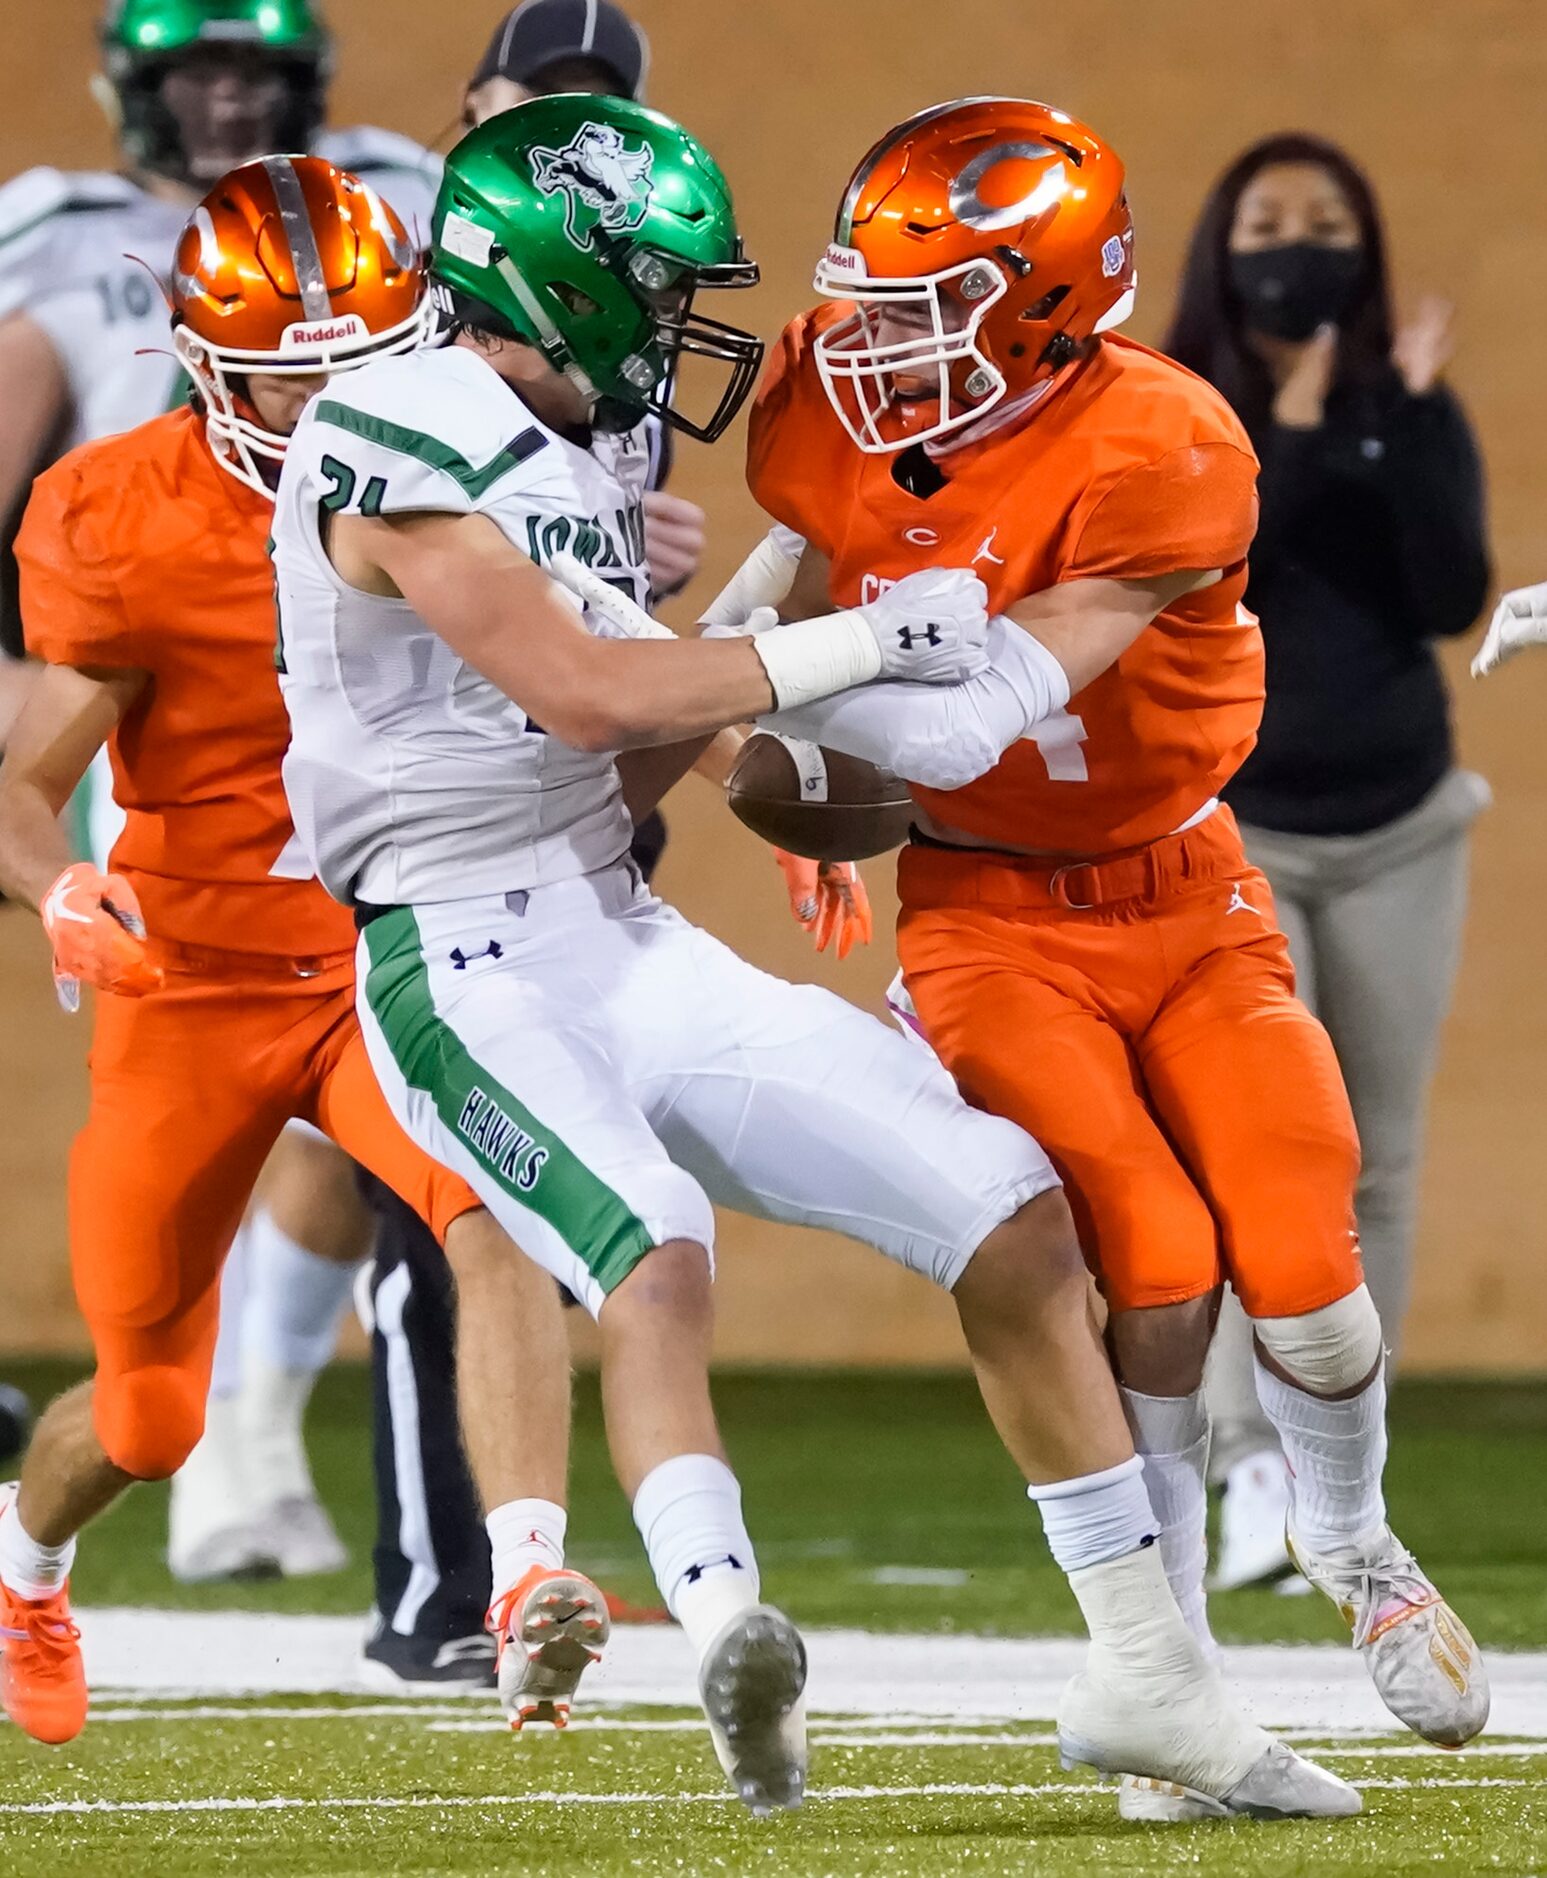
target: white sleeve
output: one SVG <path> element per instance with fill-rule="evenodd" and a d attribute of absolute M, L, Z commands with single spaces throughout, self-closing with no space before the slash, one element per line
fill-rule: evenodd
<path fill-rule="evenodd" d="M 761 718 L 760 727 L 854 756 L 921 786 L 945 790 L 963 787 L 989 771 L 1011 745 L 1027 735 L 1035 723 L 1065 708 L 1070 698 L 1069 678 L 1053 655 L 1028 633 L 1001 615 L 991 621 L 987 645 L 991 665 L 972 679 L 952 685 L 935 686 L 890 682 L 869 685 Z"/>
<path fill-rule="evenodd" d="M 759 607 L 777 607 L 788 595 L 793 584 L 806 543 L 798 534 L 782 525 L 778 524 L 757 544 L 726 585 L 700 616 L 700 623 L 715 627 L 740 628 Z"/>

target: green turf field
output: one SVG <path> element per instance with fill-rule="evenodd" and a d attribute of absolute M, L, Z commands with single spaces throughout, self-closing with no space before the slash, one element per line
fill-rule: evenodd
<path fill-rule="evenodd" d="M 468 1719 L 467 1705 L 412 1704 L 400 1717 L 330 1701 L 303 1720 L 301 1705 L 262 1704 L 248 1720 L 136 1707 L 121 1721 L 104 1712 L 78 1746 L 53 1757 L 0 1742 L 5 1806 L 101 1801 L 144 1810 L 0 1813 L 0 1868 L 15 1878 L 51 1878 L 62 1870 L 134 1878 L 235 1871 L 251 1874 L 768 1874 L 937 1878 L 937 1874 L 1199 1873 L 1268 1878 L 1371 1878 L 1375 1874 L 1525 1874 L 1547 1869 L 1547 1763 L 1540 1744 L 1515 1759 L 1395 1758 L 1343 1745 L 1325 1758 L 1365 1789 L 1366 1815 L 1354 1821 L 1265 1826 L 1227 1822 L 1163 1829 L 1118 1824 L 1110 1791 L 1061 1772 L 1044 1728 L 888 1728 L 873 1745 L 852 1722 L 813 1727 L 814 1794 L 799 1814 L 755 1822 L 721 1791 L 718 1771 L 696 1725 L 685 1715 L 609 1715 L 558 1738 L 546 1731 L 518 1741 Z M 226 1805 L 179 1810 L 217 1795 Z"/>
<path fill-rule="evenodd" d="M 1110 1792 L 1060 1770 L 1045 1727 L 980 1716 L 821 1713 L 814 1728 L 812 1799 L 799 1816 L 755 1823 L 726 1797 L 700 1725 L 688 1709 L 580 1708 L 572 1732 L 510 1739 L 487 1704 L 336 1696 L 172 1700 L 115 1693 L 100 1703 L 85 1737 L 54 1753 L 0 1730 L 0 1878 L 65 1871 L 110 1874 L 512 1873 L 851 1874 L 1190 1872 L 1328 1878 L 1411 1873 L 1547 1874 L 1547 1742 L 1490 1741 L 1487 1752 L 1444 1756 L 1407 1737 L 1323 1739 L 1327 1762 L 1365 1790 L 1366 1816 L 1335 1826 L 1120 1827 Z M 728 1442 L 742 1474 L 768 1592 L 806 1625 L 1026 1636 L 1072 1631 L 1074 1611 L 965 1378 L 950 1376 L 725 1376 L 718 1387 Z M 1427 1384 L 1404 1387 L 1396 1404 L 1391 1493 L 1394 1521 L 1489 1647 L 1547 1649 L 1547 1387 Z M 369 1598 L 363 1568 L 317 1583 L 180 1590 L 161 1565 L 164 1490 L 141 1489 L 88 1536 L 75 1582 L 81 1604 L 357 1613 Z M 593 1383 L 579 1384 L 571 1557 L 636 1599 L 652 1595 L 623 1502 L 607 1475 Z M 360 1562 L 372 1532 L 363 1373 L 342 1368 L 323 1379 L 311 1427 L 319 1481 Z M 1258 1591 L 1214 1601 L 1217 1629 L 1232 1640 L 1335 1641 L 1337 1620 L 1321 1601 Z M 40 1398 L 69 1378 L 66 1371 L 9 1363 L 0 1369 Z"/>
<path fill-rule="evenodd" d="M 968 1378 L 957 1374 L 725 1374 L 716 1396 L 769 1587 L 807 1624 L 914 1630 L 948 1627 L 1011 1634 L 1074 1633 L 1078 1616 Z M 1389 1483 L 1393 1523 L 1471 1622 L 1494 1646 L 1547 1649 L 1547 1384 L 1414 1384 L 1398 1390 Z M 339 1365 L 322 1378 L 308 1429 L 319 1485 L 357 1562 L 357 1570 L 310 1583 L 184 1589 L 164 1568 L 165 1488 L 143 1487 L 120 1503 L 82 1547 L 75 1592 L 80 1603 L 352 1612 L 370 1602 L 365 1562 L 373 1533 L 365 1370 Z M 577 1380 L 570 1553 L 577 1566 L 606 1574 L 610 1587 L 641 1601 L 655 1595 L 625 1503 L 607 1466 L 594 1376 Z M 1247 1590 L 1214 1600 L 1215 1629 L 1227 1641 L 1316 1641 L 1336 1637 L 1336 1618 L 1320 1601 Z M 80 1372 L 12 1362 L 0 1369 L 41 1401 Z M 884 1567 L 966 1569 L 963 1584 L 877 1584 L 873 1573 Z"/>

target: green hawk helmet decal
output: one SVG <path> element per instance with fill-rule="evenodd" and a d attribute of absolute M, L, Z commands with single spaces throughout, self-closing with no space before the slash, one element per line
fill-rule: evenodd
<path fill-rule="evenodd" d="M 763 346 L 754 335 L 692 311 L 698 290 L 754 286 L 759 270 L 745 258 L 727 183 L 707 148 L 671 120 L 632 101 L 585 94 L 563 94 L 530 100 L 473 130 L 449 155 L 435 214 L 431 269 L 440 303 L 453 324 L 517 338 L 537 347 L 591 399 L 598 428 L 628 428 L 651 410 L 690 435 L 711 441 L 728 427 L 756 382 Z M 707 415 L 697 419 L 676 408 L 684 359 L 712 363 L 722 382 Z"/>
<path fill-rule="evenodd" d="M 232 164 L 222 156 L 214 174 L 205 174 L 185 129 L 162 100 L 162 83 L 169 69 L 211 51 L 229 52 L 283 77 L 284 91 L 264 149 L 299 152 L 308 151 L 322 124 L 332 61 L 331 40 L 314 0 L 111 0 L 100 30 L 105 78 L 113 96 L 124 151 L 132 166 L 199 188 L 209 187 Z"/>
<path fill-rule="evenodd" d="M 637 229 L 643 223 L 649 207 L 654 154 L 647 143 L 632 151 L 626 147 L 622 132 L 613 125 L 587 122 L 563 150 L 534 148 L 530 154 L 534 185 L 545 197 L 562 194 L 566 202 L 566 232 L 577 247 L 594 250 L 593 231 L 598 227 L 609 234 Z"/>

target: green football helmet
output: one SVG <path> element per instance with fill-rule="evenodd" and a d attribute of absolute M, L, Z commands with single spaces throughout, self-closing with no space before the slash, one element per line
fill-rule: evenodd
<path fill-rule="evenodd" d="M 314 0 L 110 0 L 101 29 L 104 69 L 126 156 L 134 167 L 205 189 L 234 164 L 269 151 L 308 151 L 323 121 L 332 56 L 331 40 Z M 281 91 L 253 122 L 261 147 L 236 151 L 211 138 L 208 152 L 203 151 L 197 125 L 179 119 L 165 101 L 163 86 L 168 72 L 195 59 L 225 53 L 241 59 L 260 76 L 280 80 Z"/>
<path fill-rule="evenodd" d="M 673 121 L 635 102 L 584 93 L 532 99 L 474 129 L 449 155 L 434 217 L 432 271 L 442 309 L 454 323 L 533 344 L 593 402 L 592 422 L 601 429 L 628 429 L 650 410 L 690 435 L 712 442 L 730 423 L 756 383 L 763 348 L 756 336 L 692 312 L 698 289 L 750 287 L 758 282 L 758 267 L 745 259 L 728 185 L 706 148 Z M 728 366 L 718 403 L 698 423 L 674 407 L 680 360 L 690 356 Z"/>

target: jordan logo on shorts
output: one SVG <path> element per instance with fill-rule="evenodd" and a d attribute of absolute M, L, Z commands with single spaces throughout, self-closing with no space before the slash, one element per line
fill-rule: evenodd
<path fill-rule="evenodd" d="M 1238 882 L 1232 885 L 1230 901 L 1226 909 L 1226 917 L 1238 911 L 1254 912 L 1256 911 L 1245 898 L 1242 888 Z"/>

